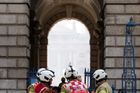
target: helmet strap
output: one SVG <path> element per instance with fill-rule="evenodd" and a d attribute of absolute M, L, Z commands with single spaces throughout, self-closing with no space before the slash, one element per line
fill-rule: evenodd
<path fill-rule="evenodd" d="M 97 81 L 96 79 L 96 84 L 98 84 L 99 83 L 107 80 L 107 77 L 104 78 Z"/>

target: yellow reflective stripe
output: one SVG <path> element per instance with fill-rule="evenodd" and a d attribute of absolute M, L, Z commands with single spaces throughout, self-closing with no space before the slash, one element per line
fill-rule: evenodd
<path fill-rule="evenodd" d="M 28 93 L 35 93 L 34 90 L 33 84 L 32 86 L 31 84 L 28 88 Z"/>
<path fill-rule="evenodd" d="M 61 88 L 61 92 L 59 93 L 67 93 L 64 91 L 66 91 L 64 87 L 64 84 Z"/>
<path fill-rule="evenodd" d="M 99 93 L 107 93 L 107 91 L 106 90 L 103 90 L 99 91 Z"/>
<path fill-rule="evenodd" d="M 66 93 L 64 92 L 60 91 L 62 92 L 59 93 Z"/>

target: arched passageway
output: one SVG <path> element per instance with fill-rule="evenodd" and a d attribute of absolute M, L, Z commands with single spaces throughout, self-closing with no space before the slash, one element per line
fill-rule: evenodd
<path fill-rule="evenodd" d="M 38 26 L 37 30 L 33 33 L 32 34 L 36 40 L 34 43 L 37 46 L 32 48 L 34 52 L 32 59 L 34 63 L 32 63 L 32 66 L 37 67 L 47 67 L 47 57 L 48 59 L 47 53 L 48 41 L 47 37 L 51 27 L 59 20 L 64 18 L 69 19 L 75 18 L 83 22 L 88 29 L 90 37 L 90 50 L 91 48 L 90 55 L 90 64 L 91 68 L 95 68 L 103 67 L 103 57 L 104 53 L 103 49 L 104 45 L 103 41 L 104 41 L 103 27 L 101 27 L 101 19 L 102 21 L 101 11 L 102 9 L 101 4 L 98 0 L 92 1 L 94 0 L 39 0 L 37 4 L 35 15 L 36 15 L 34 19 L 37 20 L 38 20 Z M 40 28 L 42 29 L 39 29 Z"/>
<path fill-rule="evenodd" d="M 70 19 L 64 19 L 59 21 L 55 24 L 53 26 L 50 30 L 48 36 L 48 41 L 47 52 L 48 50 L 47 57 L 47 65 L 49 69 L 53 69 L 53 70 L 55 73 L 55 77 L 54 77 L 52 85 L 54 86 L 58 86 L 61 81 L 61 78 L 64 77 L 64 70 L 67 66 L 71 64 L 77 70 L 78 74 L 82 77 L 82 81 L 84 81 L 84 74 L 85 68 L 89 69 L 90 67 L 90 52 L 89 39 L 90 41 L 89 33 L 87 29 L 84 24 L 79 21 L 79 20 L 74 19 L 68 20 Z"/>

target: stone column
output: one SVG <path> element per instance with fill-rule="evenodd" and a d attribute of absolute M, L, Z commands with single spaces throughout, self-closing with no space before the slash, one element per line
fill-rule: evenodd
<path fill-rule="evenodd" d="M 90 56 L 91 64 L 90 63 L 91 67 L 92 68 L 96 69 L 99 68 L 99 64 L 98 60 L 99 62 L 98 57 L 98 50 L 97 39 L 93 36 L 92 38 L 91 36 L 90 43 L 90 47 L 91 53 L 90 54 L 91 58 Z"/>
<path fill-rule="evenodd" d="M 39 52 L 40 56 L 40 67 L 45 67 L 46 69 L 47 65 L 47 50 L 48 40 L 46 35 L 42 35 L 40 39 L 40 52 L 39 50 L 40 54 Z"/>
<path fill-rule="evenodd" d="M 27 86 L 26 81 L 27 83 L 27 73 L 29 65 L 30 46 L 29 41 L 29 6 L 27 0 L 0 0 L 0 93 L 26 93 Z"/>
<path fill-rule="evenodd" d="M 136 23 L 140 23 L 140 1 L 138 0 L 104 0 L 105 4 L 104 15 L 105 13 L 105 22 L 104 20 L 105 28 L 105 68 L 108 74 L 110 80 L 110 84 L 116 87 L 117 91 L 119 89 L 121 89 L 121 80 L 123 69 L 123 52 L 125 41 L 125 26 L 132 16 Z M 139 66 L 140 67 L 140 47 L 140 43 L 138 43 L 140 39 L 140 25 L 138 25 L 134 31 L 133 34 L 135 51 L 136 61 L 136 66 L 137 82 L 137 89 L 140 90 L 140 85 L 139 87 L 140 81 L 140 75 L 137 74 L 140 72 Z"/>

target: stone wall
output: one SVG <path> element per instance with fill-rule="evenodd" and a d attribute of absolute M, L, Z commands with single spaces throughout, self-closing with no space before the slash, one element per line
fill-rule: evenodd
<path fill-rule="evenodd" d="M 116 89 L 120 89 L 121 87 L 121 81 L 123 61 L 123 52 L 125 41 L 125 25 L 129 20 L 132 16 L 135 22 L 140 24 L 140 0 L 104 0 L 105 4 L 105 12 L 104 10 L 105 18 L 104 22 L 105 26 L 105 68 L 109 76 L 110 82 L 110 84 L 116 87 Z M 137 73 L 140 73 L 140 25 L 137 25 L 133 33 L 133 43 L 135 48 L 136 64 L 137 83 L 137 87 L 138 91 L 137 93 L 140 93 L 140 75 Z"/>
<path fill-rule="evenodd" d="M 26 93 L 27 86 L 26 81 L 27 83 L 26 77 L 27 79 L 27 73 L 29 65 L 29 53 L 30 55 L 29 48 L 30 47 L 29 40 L 29 10 L 28 1 L 26 0 L 0 0 L 0 93 Z"/>

